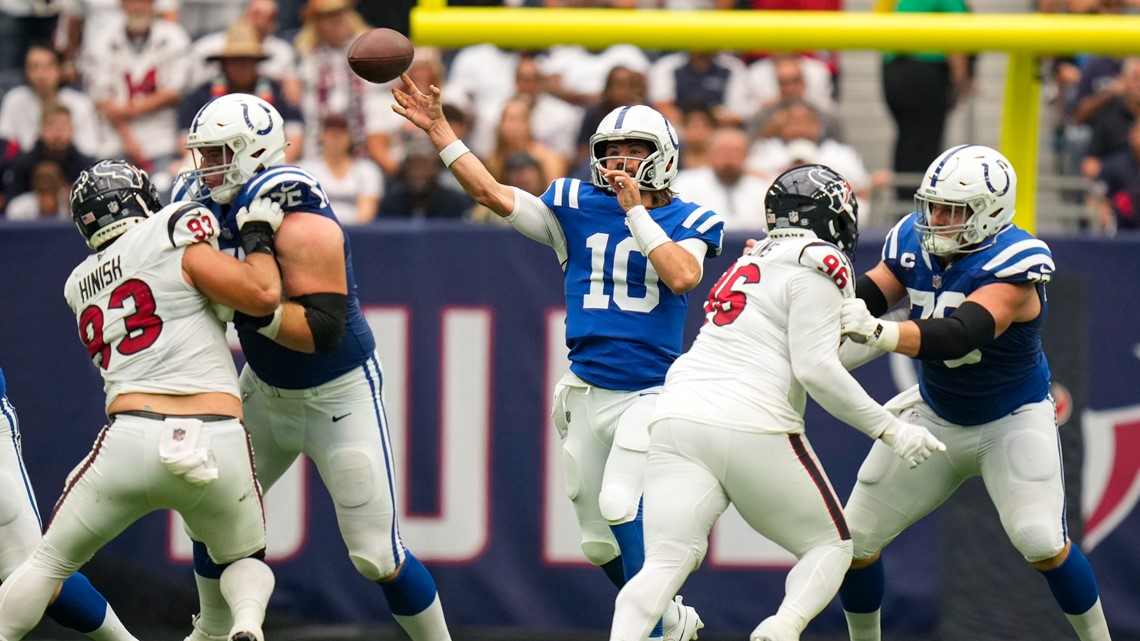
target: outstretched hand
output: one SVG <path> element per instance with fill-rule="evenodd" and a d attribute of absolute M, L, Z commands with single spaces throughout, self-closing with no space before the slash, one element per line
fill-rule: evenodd
<path fill-rule="evenodd" d="M 404 90 L 393 85 L 392 93 L 396 103 L 392 105 L 393 111 L 402 116 L 424 131 L 430 131 L 432 127 L 443 119 L 441 90 L 436 85 L 430 85 L 428 89 L 430 93 L 425 93 L 418 88 L 406 73 L 401 75 L 401 79 L 404 84 Z"/>

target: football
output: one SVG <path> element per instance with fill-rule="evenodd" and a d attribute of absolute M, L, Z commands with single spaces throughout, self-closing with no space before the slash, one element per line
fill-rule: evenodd
<path fill-rule="evenodd" d="M 409 39 L 398 31 L 385 28 L 374 28 L 360 35 L 352 44 L 347 53 L 348 62 L 354 73 L 366 81 L 379 84 L 395 79 L 408 69 L 414 56 L 414 48 Z"/>

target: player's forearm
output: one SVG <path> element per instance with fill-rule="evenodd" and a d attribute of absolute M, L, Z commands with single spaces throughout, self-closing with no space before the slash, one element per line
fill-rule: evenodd
<path fill-rule="evenodd" d="M 660 279 L 675 295 L 680 295 L 692 290 L 700 283 L 702 272 L 701 265 L 692 254 L 675 242 L 668 242 L 652 250 L 648 257 Z"/>
<path fill-rule="evenodd" d="M 277 334 L 273 339 L 277 343 L 292 350 L 305 353 L 316 353 L 316 348 L 312 332 L 305 318 L 305 308 L 301 305 L 291 302 L 281 303 L 282 311 L 282 317 L 280 327 Z"/>
<path fill-rule="evenodd" d="M 841 366 L 837 358 L 796 370 L 796 377 L 816 402 L 826 411 L 833 416 L 873 438 L 878 438 L 891 422 L 893 418 L 882 406 L 875 402 L 851 375 Z"/>
<path fill-rule="evenodd" d="M 508 217 L 515 208 L 514 190 L 510 187 L 503 185 L 494 178 L 480 160 L 469 150 L 453 159 L 445 158 L 445 164 L 450 160 L 448 168 L 457 179 L 467 194 L 478 203 L 486 207 L 502 217 Z M 441 157 L 463 151 L 466 147 L 450 146 L 459 140 L 452 135 L 452 140 L 442 147 L 437 146 L 441 152 Z"/>

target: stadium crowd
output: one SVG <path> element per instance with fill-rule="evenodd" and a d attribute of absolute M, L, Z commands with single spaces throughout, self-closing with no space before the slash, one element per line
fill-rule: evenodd
<path fill-rule="evenodd" d="M 0 76 L 0 220 L 67 219 L 66 193 L 81 169 L 98 159 L 125 158 L 148 170 L 164 198 L 186 159 L 182 145 L 194 114 L 205 99 L 233 92 L 252 93 L 273 103 L 287 120 L 288 162 L 299 164 L 322 180 L 346 225 L 405 217 L 495 220 L 462 193 L 420 132 L 392 112 L 390 86 L 368 84 L 352 74 L 343 60 L 349 44 L 372 25 L 407 31 L 411 2 L 354 2 L 350 0 L 52 0 L 0 1 L 6 33 Z M 841 80 L 836 52 L 779 53 L 646 51 L 621 43 L 598 52 L 562 45 L 539 51 L 507 51 L 487 43 L 450 51 L 418 46 L 409 74 L 419 86 L 446 86 L 448 119 L 498 179 L 539 194 L 555 176 L 589 177 L 587 142 L 602 117 L 618 104 L 649 104 L 678 124 L 682 155 L 676 191 L 721 213 L 729 230 L 762 230 L 761 195 L 777 174 L 799 163 L 823 163 L 852 181 L 866 223 L 873 194 L 892 187 L 909 194 L 904 176 L 942 147 L 947 113 L 973 90 L 968 62 L 951 55 L 883 56 L 883 93 L 897 128 L 892 167 L 866 167 L 856 147 L 846 140 L 838 106 Z M 1111 230 L 1140 226 L 1140 131 L 1133 126 L 1140 111 L 1140 62 L 1114 57 L 1077 55 L 1052 61 L 1048 90 L 1054 105 L 1056 173 L 1086 180 L 1069 198 L 1087 213 L 1086 227 Z M 663 7 L 668 9 L 843 10 L 842 0 L 459 0 L 452 5 Z M 1037 0 L 1033 10 L 1079 13 L 1114 13 L 1135 10 L 1136 0 Z M 909 104 L 891 87 L 898 83 L 931 82 L 945 95 L 946 109 Z M 934 11 L 927 1 L 878 2 L 896 11 Z M 966 12 L 965 0 L 947 4 Z"/>

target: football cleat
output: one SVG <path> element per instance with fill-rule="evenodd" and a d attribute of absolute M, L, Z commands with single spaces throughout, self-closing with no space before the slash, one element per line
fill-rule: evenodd
<path fill-rule="evenodd" d="M 233 633 L 230 637 L 229 641 L 264 641 L 264 636 L 261 630 L 244 630 Z"/>
<path fill-rule="evenodd" d="M 677 595 L 673 603 L 678 615 L 677 623 L 673 626 L 663 630 L 663 641 L 690 641 L 698 638 L 698 632 L 704 625 L 694 607 L 682 605 L 683 596 Z"/>
<path fill-rule="evenodd" d="M 192 615 L 192 624 L 193 628 L 192 632 L 189 636 L 185 637 L 184 641 L 229 641 L 227 637 L 223 635 L 210 635 L 201 630 L 198 625 L 199 619 L 199 615 Z"/>

